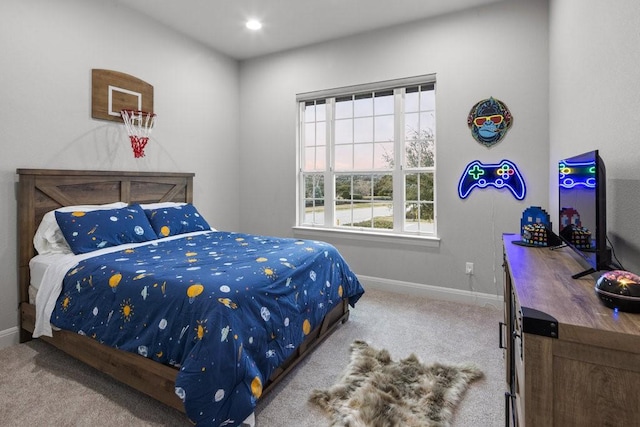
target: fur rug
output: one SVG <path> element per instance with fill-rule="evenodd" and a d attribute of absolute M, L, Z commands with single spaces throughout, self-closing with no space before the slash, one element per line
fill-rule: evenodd
<path fill-rule="evenodd" d="M 338 383 L 327 390 L 314 390 L 308 400 L 323 409 L 331 416 L 331 426 L 366 427 L 440 427 L 449 426 L 453 415 L 453 411 L 470 383 L 483 377 L 483 373 L 473 365 L 443 365 L 437 363 L 429 366 L 422 364 L 414 354 L 398 362 L 392 361 L 388 350 L 376 350 L 363 341 L 355 341 L 350 347 L 350 361 Z"/>

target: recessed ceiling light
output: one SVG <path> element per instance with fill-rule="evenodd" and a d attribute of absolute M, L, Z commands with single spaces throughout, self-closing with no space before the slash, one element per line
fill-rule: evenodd
<path fill-rule="evenodd" d="M 259 21 L 255 19 L 250 19 L 245 24 L 248 29 L 253 30 L 258 30 L 262 28 L 262 23 Z"/>

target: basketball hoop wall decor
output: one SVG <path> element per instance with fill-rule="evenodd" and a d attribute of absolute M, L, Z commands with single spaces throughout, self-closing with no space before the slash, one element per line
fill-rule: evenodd
<path fill-rule="evenodd" d="M 147 112 L 139 110 L 132 110 L 122 109 L 121 114 L 128 133 L 135 158 L 140 158 L 145 156 L 144 149 L 148 142 L 150 134 L 155 123 L 156 114 L 152 112 Z"/>
<path fill-rule="evenodd" d="M 117 71 L 101 69 L 92 69 L 92 117 L 96 119 L 123 122 L 127 130 L 135 158 L 140 158 L 145 156 L 144 150 L 155 122 L 156 115 L 153 111 L 154 95 L 154 90 L 152 85 L 136 77 Z"/>

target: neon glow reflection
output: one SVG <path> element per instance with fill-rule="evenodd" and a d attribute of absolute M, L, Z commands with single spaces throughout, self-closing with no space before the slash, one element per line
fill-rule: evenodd
<path fill-rule="evenodd" d="M 579 186 L 581 186 L 592 189 L 596 187 L 595 173 L 596 175 L 595 165 L 595 161 L 581 162 L 569 162 L 565 160 L 559 163 L 559 174 L 560 186 L 564 188 L 573 188 Z"/>

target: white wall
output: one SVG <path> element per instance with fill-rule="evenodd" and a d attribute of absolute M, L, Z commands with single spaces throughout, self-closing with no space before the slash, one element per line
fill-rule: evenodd
<path fill-rule="evenodd" d="M 238 229 L 239 187 L 236 179 L 239 161 L 238 136 L 238 63 L 108 1 L 92 2 L 81 0 L 3 0 L 0 4 L 0 144 L 3 151 L 0 157 L 0 217 L 0 269 L 3 279 L 0 283 L 0 345 L 17 324 L 17 282 L 15 168 L 49 168 L 195 172 L 194 198 L 203 215 L 217 228 Z M 123 125 L 91 119 L 91 71 L 95 67 L 129 73 L 154 85 L 154 108 L 158 119 L 144 158 L 135 160 Z"/>
<path fill-rule="evenodd" d="M 437 73 L 437 205 L 440 246 L 435 248 L 348 241 L 325 237 L 339 248 L 357 274 L 413 286 L 436 286 L 496 295 L 502 294 L 502 232 L 518 232 L 522 210 L 531 205 L 546 207 L 548 199 L 548 5 L 546 0 L 516 1 L 498 3 L 441 17 L 242 62 L 240 74 L 242 124 L 240 130 L 242 169 L 241 227 L 243 231 L 292 236 L 296 206 L 296 94 L 356 84 Z M 509 192 L 495 190 L 475 191 L 464 201 L 457 196 L 457 183 L 466 165 L 475 158 L 489 164 L 505 158 L 517 163 L 529 187 L 525 201 L 517 201 Z M 514 117 L 513 127 L 499 144 L 489 149 L 474 141 L 466 124 L 467 115 L 474 103 L 491 95 L 507 104 Z M 475 275 L 470 277 L 464 274 L 465 261 L 475 262 Z"/>
<path fill-rule="evenodd" d="M 607 168 L 607 206 L 608 234 L 616 254 L 626 269 L 640 273 L 640 152 L 640 14 L 640 3 L 636 0 L 621 0 L 614 3 L 601 0 L 551 0 L 550 8 L 550 178 L 557 181 L 556 164 L 561 158 L 598 148 Z M 558 205 L 557 190 L 553 186 L 549 202 L 555 212 Z"/>

